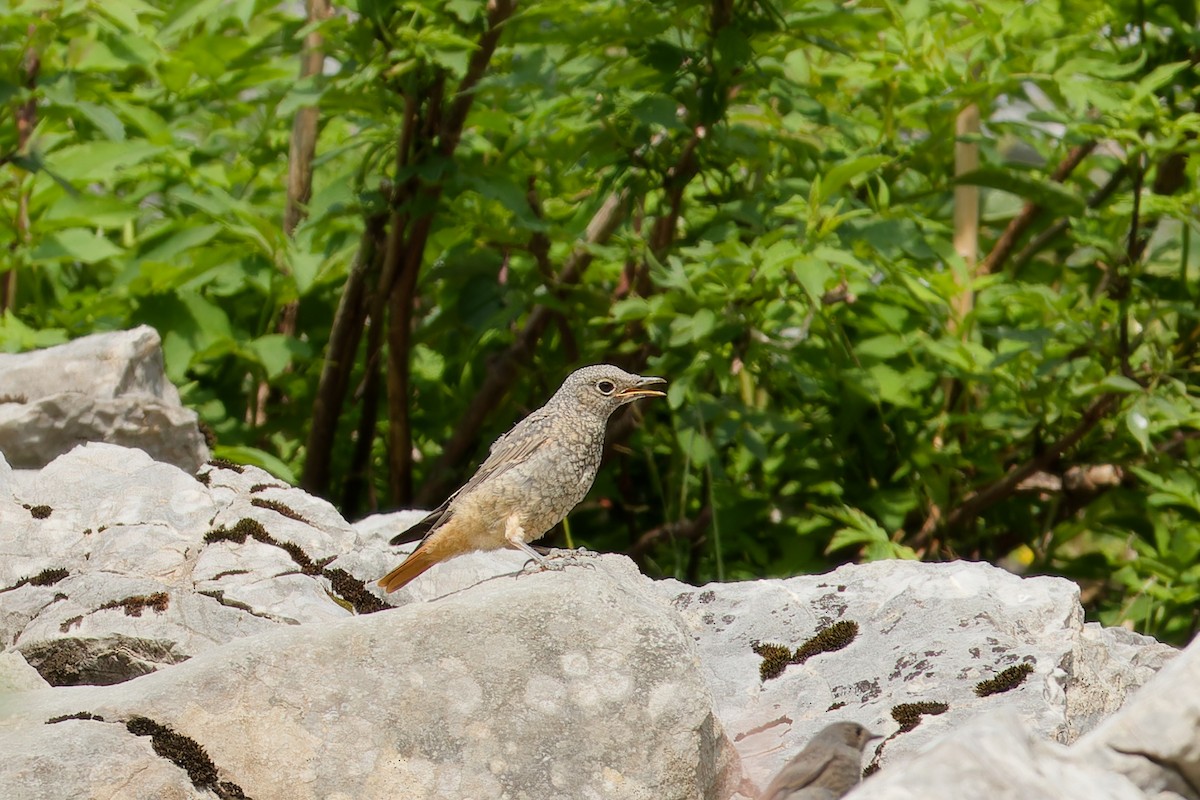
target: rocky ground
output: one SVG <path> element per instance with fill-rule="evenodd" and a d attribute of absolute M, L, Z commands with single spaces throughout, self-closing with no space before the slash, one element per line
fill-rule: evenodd
<path fill-rule="evenodd" d="M 400 558 L 386 540 L 421 516 L 411 511 L 349 524 L 328 504 L 251 467 L 210 463 L 192 468 L 203 442 L 184 443 L 191 456 L 168 463 L 122 443 L 86 443 L 0 472 L 0 798 L 45 798 L 715 798 L 751 797 L 813 734 L 834 720 L 855 720 L 884 735 L 864 755 L 868 777 L 851 797 L 1200 798 L 1200 644 L 1182 652 L 1124 630 L 1084 623 L 1076 585 L 1057 578 L 1021 578 L 986 564 L 879 562 L 812 576 L 695 587 L 643 577 L 628 559 L 607 554 L 561 571 L 526 574 L 520 553 L 476 554 L 437 567 L 399 593 L 385 597 L 372 583 Z M 139 392 L 127 379 L 123 395 L 135 409 Z"/>

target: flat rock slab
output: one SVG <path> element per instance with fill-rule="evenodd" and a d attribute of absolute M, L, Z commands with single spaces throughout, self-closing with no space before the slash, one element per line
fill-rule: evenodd
<path fill-rule="evenodd" d="M 493 581 L 439 600 L 368 616 L 287 628 L 227 643 L 182 664 L 114 686 L 47 689 L 22 693 L 0 722 L 0 797 L 21 797 L 28 786 L 55 787 L 39 797 L 176 797 L 188 764 L 200 764 L 204 788 L 260 798 L 636 798 L 640 800 L 729 797 L 739 772 L 735 752 L 720 730 L 690 634 L 626 561 L 615 559 L 586 568 Z M 174 749 L 155 756 L 145 732 L 164 734 Z M 63 771 L 60 765 L 97 765 L 95 774 L 79 767 Z"/>
<path fill-rule="evenodd" d="M 345 619 L 360 611 L 390 607 L 346 571 L 333 564 L 337 556 L 362 549 L 360 537 L 327 502 L 288 487 L 259 469 L 208 465 L 195 476 L 154 460 L 139 450 L 94 443 L 77 448 L 36 473 L 16 474 L 0 460 L 0 641 L 18 648 L 51 683 L 112 683 L 174 664 L 226 642 L 288 626 Z"/>
<path fill-rule="evenodd" d="M 1050 577 L 1022 578 L 986 564 L 959 562 L 944 564 L 890 561 L 841 568 L 825 575 L 693 587 L 673 581 L 659 581 L 654 586 L 684 616 L 697 642 L 721 720 L 738 748 L 750 778 L 761 786 L 824 725 L 843 719 L 859 722 L 887 738 L 868 749 L 866 763 L 879 767 L 910 754 L 982 713 L 1001 708 L 1012 712 L 1034 736 L 1066 743 L 1080 734 L 1079 723 L 1067 714 L 1077 672 L 1086 678 L 1077 708 L 1116 707 L 1177 651 L 1145 637 L 1121 636 L 1122 651 L 1101 636 L 1098 627 L 1085 626 L 1075 583 Z M 1084 665 L 1076 656 L 1082 648 L 1104 651 Z M 801 647 L 815 651 L 797 663 L 787 663 Z M 1100 697 L 1101 680 L 1109 691 Z M 979 696 L 989 686 L 995 693 Z"/>
<path fill-rule="evenodd" d="M 1195 642 L 1162 669 L 1115 714 L 1069 748 L 1047 741 L 1031 729 L 1018 713 L 1010 709 L 987 712 L 962 725 L 925 748 L 874 775 L 848 796 L 853 800 L 957 800 L 974 797 L 1020 800 L 1194 800 L 1200 796 L 1200 693 L 1194 689 L 1200 680 L 1200 643 Z"/>

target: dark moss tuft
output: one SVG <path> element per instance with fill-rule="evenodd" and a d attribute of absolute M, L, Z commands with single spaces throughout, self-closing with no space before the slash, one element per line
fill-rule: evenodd
<path fill-rule="evenodd" d="M 229 470 L 241 474 L 245 471 L 244 466 L 235 463 L 226 459 L 220 458 L 213 458 L 208 461 L 209 465 L 216 468 Z"/>
<path fill-rule="evenodd" d="M 74 714 L 57 716 L 47 720 L 45 724 L 55 724 L 70 720 L 88 720 L 102 722 L 106 720 L 101 716 L 92 714 L 89 712 L 82 711 Z"/>
<path fill-rule="evenodd" d="M 892 708 L 891 715 L 900 726 L 900 732 L 907 732 L 912 730 L 920 724 L 922 715 L 939 715 L 948 710 L 949 706 L 943 702 L 927 701 L 923 702 L 900 704 Z"/>
<path fill-rule="evenodd" d="M 28 399 L 26 395 L 18 394 L 5 394 L 0 396 L 0 404 L 15 404 L 22 405 L 28 403 Z"/>
<path fill-rule="evenodd" d="M 363 582 L 342 569 L 336 568 L 328 568 L 323 571 L 324 576 L 330 580 L 334 593 L 350 603 L 357 614 L 366 614 L 378 612 L 393 607 L 369 592 Z"/>
<path fill-rule="evenodd" d="M 30 511 L 32 517 L 36 519 L 45 519 L 51 516 L 53 509 L 48 505 L 41 505 L 31 506 L 25 503 L 24 507 Z"/>
<path fill-rule="evenodd" d="M 150 736 L 152 746 L 155 752 L 185 770 L 195 786 L 200 789 L 214 788 L 218 781 L 218 773 L 215 765 L 201 746 L 193 740 L 145 717 L 133 716 L 126 723 L 126 727 L 129 732 L 138 736 Z"/>
<path fill-rule="evenodd" d="M 199 472 L 194 476 L 196 480 L 206 487 L 211 486 L 211 471 L 206 471 L 204 472 Z"/>
<path fill-rule="evenodd" d="M 226 781 L 220 781 L 213 788 L 214 791 L 221 800 L 249 800 L 240 786 L 232 782 Z"/>
<path fill-rule="evenodd" d="M 865 767 L 862 771 L 862 775 L 863 779 L 869 777 L 879 771 L 881 766 L 876 762 L 872 762 Z"/>
<path fill-rule="evenodd" d="M 752 646 L 753 651 L 763 659 L 760 665 L 760 678 L 763 682 L 777 677 L 782 674 L 786 667 L 791 662 L 792 654 L 788 647 L 779 644 L 754 642 Z"/>
<path fill-rule="evenodd" d="M 842 701 L 832 703 L 827 709 L 827 712 L 837 710 L 846 706 L 846 703 Z"/>
<path fill-rule="evenodd" d="M 198 428 L 205 441 L 206 445 L 211 449 L 217 445 L 217 437 L 215 432 L 209 425 L 202 421 L 198 421 Z"/>
<path fill-rule="evenodd" d="M 64 620 L 60 625 L 60 632 L 65 634 L 73 627 L 80 625 L 82 623 L 83 615 L 78 615 Z"/>
<path fill-rule="evenodd" d="M 1025 662 L 1006 669 L 993 678 L 977 683 L 974 690 L 977 696 L 984 697 L 1009 691 L 1022 684 L 1034 669 L 1032 664 Z"/>
<path fill-rule="evenodd" d="M 34 576 L 22 578 L 10 586 L 2 588 L 0 588 L 0 593 L 15 590 L 27 585 L 36 586 L 50 586 L 59 582 L 69 576 L 69 572 L 65 569 L 61 568 L 48 568 Z"/>
<path fill-rule="evenodd" d="M 260 523 L 250 518 L 243 518 L 230 529 L 222 527 L 210 531 L 203 536 L 203 541 L 207 544 L 226 541 L 242 544 L 249 537 L 261 542 L 274 542 Z"/>
<path fill-rule="evenodd" d="M 286 505 L 277 501 L 258 498 L 252 498 L 250 503 L 254 506 L 270 510 L 288 518 L 308 524 L 308 521 L 301 515 Z"/>
<path fill-rule="evenodd" d="M 248 536 L 260 542 L 268 543 L 272 541 L 271 537 L 261 523 L 250 518 L 242 518 L 234 526 L 233 531 L 244 536 Z"/>
<path fill-rule="evenodd" d="M 823 652 L 833 652 L 844 648 L 854 641 L 858 634 L 859 626 L 854 621 L 844 620 L 835 623 L 821 631 L 801 645 L 796 651 L 792 659 L 792 663 L 803 664 L 808 658 Z"/>
<path fill-rule="evenodd" d="M 35 586 L 50 586 L 55 584 L 68 577 L 70 573 L 64 568 L 49 568 L 28 579 L 29 584 Z"/>
<path fill-rule="evenodd" d="M 237 543 L 239 544 L 244 543 L 247 537 L 245 533 L 221 527 L 216 529 L 211 530 L 204 535 L 203 539 L 204 543 L 209 544 L 226 541 Z"/>
<path fill-rule="evenodd" d="M 302 573 L 308 575 L 318 575 L 322 572 L 321 567 L 314 563 L 311 559 L 300 546 L 288 541 L 271 540 L 271 543 L 287 552 L 294 562 L 299 566 Z"/>
<path fill-rule="evenodd" d="M 250 493 L 257 493 L 274 488 L 287 488 L 282 486 L 274 484 L 259 483 L 254 485 L 249 489 Z"/>
<path fill-rule="evenodd" d="M 169 606 L 170 599 L 167 592 L 157 592 L 152 594 L 126 597 L 120 600 L 111 601 L 100 606 L 97 610 L 106 610 L 122 608 L 127 616 L 140 617 L 144 609 L 149 608 L 160 613 L 165 612 Z"/>

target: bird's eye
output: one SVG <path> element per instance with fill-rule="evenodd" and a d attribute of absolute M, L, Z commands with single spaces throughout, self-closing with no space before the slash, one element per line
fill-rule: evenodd
<path fill-rule="evenodd" d="M 606 396 L 612 395 L 616 387 L 611 381 L 605 380 L 601 380 L 596 385 L 597 390 L 602 394 Z"/>

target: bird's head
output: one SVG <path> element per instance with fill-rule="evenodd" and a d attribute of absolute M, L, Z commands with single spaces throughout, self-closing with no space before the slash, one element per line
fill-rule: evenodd
<path fill-rule="evenodd" d="M 860 724 L 852 722 L 838 722 L 830 725 L 818 734 L 818 738 L 828 739 L 831 744 L 843 744 L 863 750 L 868 742 L 881 736 L 873 733 L 868 729 Z"/>
<path fill-rule="evenodd" d="M 582 368 L 569 375 L 555 396 L 554 401 L 571 403 L 578 407 L 594 413 L 605 420 L 619 407 L 643 397 L 663 397 L 666 393 L 655 387 L 664 385 L 667 381 L 658 377 L 645 377 L 632 374 L 612 365 L 602 364 Z"/>

